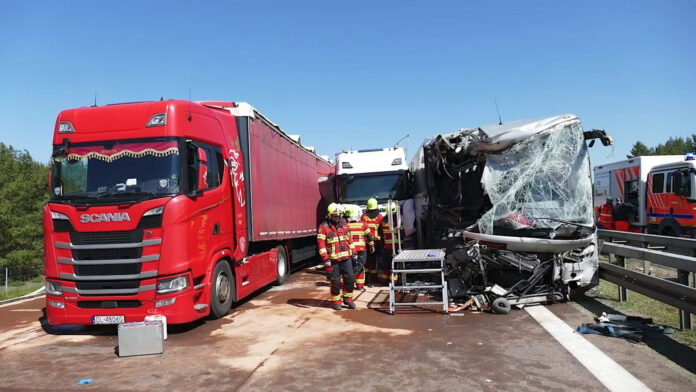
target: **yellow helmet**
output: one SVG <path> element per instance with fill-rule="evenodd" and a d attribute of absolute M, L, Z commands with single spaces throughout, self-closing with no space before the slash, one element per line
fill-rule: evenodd
<path fill-rule="evenodd" d="M 387 212 L 393 214 L 397 212 L 398 207 L 398 203 L 396 202 L 392 202 L 387 204 Z"/>
<path fill-rule="evenodd" d="M 373 210 L 378 208 L 378 203 L 376 199 L 375 198 L 371 198 L 367 200 L 367 209 L 372 210 Z"/>
<path fill-rule="evenodd" d="M 329 216 L 337 214 L 340 214 L 340 209 L 339 207 L 340 205 L 336 203 L 330 203 L 327 209 L 327 215 Z"/>

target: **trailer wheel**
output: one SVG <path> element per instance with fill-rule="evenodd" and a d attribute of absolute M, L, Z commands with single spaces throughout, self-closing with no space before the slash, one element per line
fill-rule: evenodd
<path fill-rule="evenodd" d="M 287 255 L 283 246 L 276 247 L 277 251 L 277 272 L 276 285 L 282 285 L 285 281 L 289 275 L 288 260 Z"/>
<path fill-rule="evenodd" d="M 494 313 L 499 314 L 507 314 L 510 312 L 511 308 L 509 302 L 506 298 L 501 297 L 497 297 L 493 302 L 491 306 L 492 309 Z"/>
<path fill-rule="evenodd" d="M 218 261 L 213 272 L 211 288 L 211 317 L 215 319 L 225 316 L 230 310 L 235 294 L 235 279 L 228 261 L 223 259 Z"/>

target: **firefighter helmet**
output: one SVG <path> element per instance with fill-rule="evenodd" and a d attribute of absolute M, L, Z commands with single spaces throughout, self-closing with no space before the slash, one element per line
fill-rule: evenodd
<path fill-rule="evenodd" d="M 343 212 L 343 216 L 347 221 L 356 222 L 360 220 L 361 210 L 359 206 L 355 205 L 346 205 L 344 206 L 345 210 Z"/>
<path fill-rule="evenodd" d="M 371 198 L 367 200 L 367 209 L 369 210 L 373 210 L 378 208 L 378 203 L 376 199 L 375 198 Z"/>
<path fill-rule="evenodd" d="M 333 215 L 340 215 L 340 209 L 339 207 L 340 205 L 336 203 L 330 203 L 327 209 L 327 214 L 329 217 Z"/>
<path fill-rule="evenodd" d="M 398 203 L 393 201 L 391 202 L 389 202 L 387 206 L 387 212 L 393 214 L 397 212 L 398 207 Z"/>

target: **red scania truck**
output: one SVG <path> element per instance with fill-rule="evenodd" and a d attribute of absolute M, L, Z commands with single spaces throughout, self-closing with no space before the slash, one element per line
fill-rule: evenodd
<path fill-rule="evenodd" d="M 171 324 L 186 323 L 206 316 L 223 317 L 233 303 L 274 282 L 282 284 L 292 264 L 316 255 L 314 234 L 325 207 L 322 191 L 331 192 L 331 186 L 324 180 L 335 171 L 332 164 L 292 138 L 247 103 L 167 100 L 65 110 L 59 114 L 55 126 L 50 177 L 50 199 L 44 209 L 46 298 L 49 324 L 114 324 L 142 320 L 149 314 L 163 314 Z"/>

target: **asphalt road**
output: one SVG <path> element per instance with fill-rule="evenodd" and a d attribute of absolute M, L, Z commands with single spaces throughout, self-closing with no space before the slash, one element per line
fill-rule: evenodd
<path fill-rule="evenodd" d="M 48 327 L 43 316 L 44 298 L 39 298 L 0 307 L 0 390 L 149 390 L 292 391 L 470 391 L 607 390 L 602 382 L 525 311 L 514 310 L 508 315 L 468 312 L 449 316 L 424 308 L 406 309 L 390 316 L 386 311 L 387 291 L 383 288 L 370 288 L 357 297 L 358 309 L 335 312 L 326 303 L 328 288 L 322 274 L 306 269 L 294 274 L 284 286 L 266 289 L 236 307 L 223 319 L 170 327 L 164 355 L 119 358 L 116 354 L 117 340 L 116 327 Z M 594 335 L 582 335 L 653 391 L 696 391 L 696 352 L 664 336 L 654 337 L 639 345 L 617 339 Z M 549 310 L 573 329 L 582 323 L 592 322 L 592 311 L 601 311 L 601 305 L 590 302 L 548 305 Z M 93 378 L 92 384 L 77 386 L 77 381 L 84 378 Z"/>

